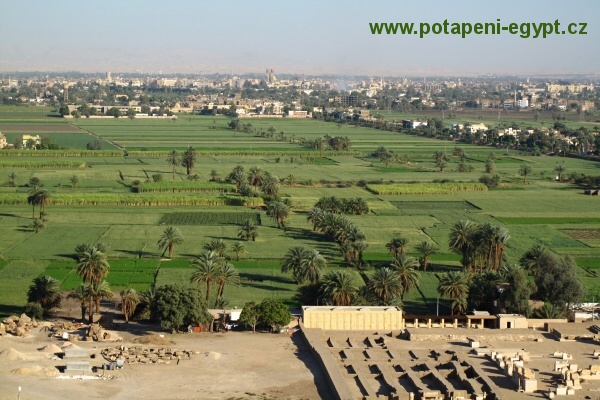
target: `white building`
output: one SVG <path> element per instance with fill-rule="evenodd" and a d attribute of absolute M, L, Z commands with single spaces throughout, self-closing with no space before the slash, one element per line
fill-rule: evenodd
<path fill-rule="evenodd" d="M 5 135 L 1 133 L 0 134 L 0 149 L 8 147 L 7 146 L 7 140 Z"/>
<path fill-rule="evenodd" d="M 529 104 L 529 101 L 527 99 L 517 100 L 517 104 L 519 108 L 524 109 L 528 108 Z"/>

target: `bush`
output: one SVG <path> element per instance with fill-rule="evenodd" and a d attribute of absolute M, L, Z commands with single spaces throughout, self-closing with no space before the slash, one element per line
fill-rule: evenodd
<path fill-rule="evenodd" d="M 485 185 L 489 188 L 494 188 L 498 187 L 500 180 L 500 176 L 496 174 L 492 176 L 488 175 L 483 175 L 479 178 L 479 182 Z"/>
<path fill-rule="evenodd" d="M 28 303 L 24 306 L 23 313 L 24 313 L 31 318 L 34 318 L 38 320 L 43 318 L 44 310 L 41 305 L 40 305 L 36 303 Z"/>

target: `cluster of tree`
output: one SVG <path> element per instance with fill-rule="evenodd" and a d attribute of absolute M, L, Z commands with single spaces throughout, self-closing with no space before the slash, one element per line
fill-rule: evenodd
<path fill-rule="evenodd" d="M 357 268 L 363 268 L 363 254 L 368 246 L 363 231 L 346 217 L 342 215 L 323 210 L 315 206 L 308 214 L 307 220 L 312 224 L 314 230 L 322 233 L 330 240 L 336 243 L 346 262 L 350 263 Z"/>
<path fill-rule="evenodd" d="M 388 168 L 390 162 L 399 163 L 405 163 L 408 161 L 407 157 L 394 152 L 393 150 L 388 149 L 384 146 L 379 146 L 375 151 L 371 153 L 371 156 L 377 158 L 384 163 L 386 168 Z"/>
<path fill-rule="evenodd" d="M 406 256 L 406 251 L 408 247 L 408 239 L 398 235 L 393 237 L 392 237 L 388 243 L 386 243 L 386 247 L 394 260 L 400 256 Z M 436 246 L 427 241 L 423 241 L 414 248 L 417 252 L 421 253 L 422 257 L 418 260 L 423 270 L 427 270 L 427 266 L 429 265 L 430 256 L 436 252 L 437 248 Z"/>
<path fill-rule="evenodd" d="M 186 150 L 182 155 L 176 150 L 172 150 L 167 157 L 167 162 L 173 169 L 173 180 L 177 179 L 176 178 L 176 168 L 181 165 L 186 168 L 186 175 L 190 178 L 194 167 L 196 162 L 196 152 L 194 148 L 190 146 Z"/>
<path fill-rule="evenodd" d="M 485 310 L 497 312 L 494 305 L 498 304 L 505 312 L 522 314 L 530 317 L 532 313 L 529 301 L 533 299 L 544 301 L 545 306 L 535 311 L 534 315 L 541 318 L 560 318 L 565 316 L 569 306 L 581 300 L 585 294 L 581 281 L 577 275 L 577 265 L 571 256 L 559 257 L 542 245 L 536 244 L 521 257 L 519 265 L 509 264 L 498 270 L 487 270 L 481 273 L 460 272 L 456 271 L 441 275 L 438 290 L 441 296 L 450 300 L 452 313 L 464 314 L 469 309 Z M 528 280 L 528 273 L 533 274 L 534 280 Z"/>
<path fill-rule="evenodd" d="M 507 243 L 510 237 L 506 228 L 499 226 L 494 226 L 488 223 L 481 224 L 477 224 L 470 221 L 458 221 L 452 226 L 449 239 L 449 247 L 457 253 L 462 255 L 461 262 L 466 271 L 500 270 L 503 264 Z"/>
<path fill-rule="evenodd" d="M 205 301 L 209 305 L 211 297 L 210 295 L 212 286 L 216 286 L 216 293 L 214 303 L 214 308 L 223 308 L 227 302 L 223 297 L 224 291 L 226 285 L 234 285 L 238 286 L 240 283 L 240 278 L 239 273 L 231 263 L 227 262 L 224 254 L 227 249 L 225 244 L 222 240 L 205 244 L 205 250 L 192 261 L 192 264 L 195 268 L 190 279 L 190 283 L 195 284 L 199 286 L 203 285 L 205 289 Z"/>
<path fill-rule="evenodd" d="M 271 332 L 278 332 L 282 326 L 288 325 L 291 320 L 291 314 L 287 306 L 279 300 L 271 299 L 264 299 L 261 303 L 257 304 L 254 302 L 247 302 L 244 307 L 240 315 L 239 322 L 244 323 L 250 326 L 255 333 L 257 326 L 261 326 L 268 327 Z"/>
<path fill-rule="evenodd" d="M 367 202 L 361 197 L 345 199 L 347 198 L 340 199 L 334 196 L 325 196 L 320 198 L 314 206 L 314 207 L 326 212 L 329 212 L 335 214 L 348 214 L 361 215 L 369 213 L 369 208 Z"/>
<path fill-rule="evenodd" d="M 347 136 L 341 137 L 327 135 L 313 139 L 300 138 L 299 143 L 304 147 L 310 149 L 318 150 L 339 151 L 347 151 L 350 149 L 351 145 L 350 139 Z"/>
<path fill-rule="evenodd" d="M 246 175 L 244 168 L 240 165 L 238 165 L 230 172 L 225 181 L 236 185 L 239 193 L 245 196 L 256 196 L 259 187 L 267 198 L 275 198 L 279 192 L 280 182 L 279 178 L 256 166 L 250 168 L 249 172 Z M 215 178 L 211 172 L 211 180 L 218 180 L 218 175 L 215 170 Z"/>
<path fill-rule="evenodd" d="M 76 273 L 82 278 L 83 282 L 80 286 L 71 293 L 70 297 L 75 298 L 80 302 L 83 320 L 86 310 L 86 306 L 89 313 L 89 323 L 93 322 L 94 309 L 97 314 L 100 310 L 100 299 L 111 299 L 114 295 L 107 281 L 105 280 L 108 275 L 110 268 L 107 258 L 108 247 L 102 243 L 84 243 L 75 247 L 75 257 L 77 261 Z M 89 306 L 85 304 L 89 301 Z"/>

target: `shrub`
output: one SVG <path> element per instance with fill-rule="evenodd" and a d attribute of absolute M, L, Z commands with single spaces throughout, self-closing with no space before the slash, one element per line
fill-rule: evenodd
<path fill-rule="evenodd" d="M 31 318 L 33 318 L 38 319 L 38 320 L 43 318 L 44 310 L 41 305 L 40 305 L 36 303 L 28 303 L 24 306 L 23 313 L 24 313 Z"/>

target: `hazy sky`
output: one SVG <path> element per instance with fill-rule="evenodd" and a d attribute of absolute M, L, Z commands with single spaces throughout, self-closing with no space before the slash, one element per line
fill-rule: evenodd
<path fill-rule="evenodd" d="M 428 74 L 513 74 L 600 73 L 600 0 L 579 0 L 571 3 L 564 0 L 444 1 L 419 0 L 359 1 L 350 0 L 262 1 L 143 0 L 64 1 L 0 0 L 0 71 L 86 71 L 142 72 L 229 73 L 264 72 L 264 68 L 274 68 L 276 73 L 393 75 Z M 503 26 L 511 23 L 560 21 L 563 30 L 569 22 L 586 22 L 588 35 L 569 35 L 525 39 L 508 34 L 461 37 L 432 34 L 422 39 L 417 36 L 389 35 L 371 35 L 368 22 L 457 22 L 495 22 L 499 17 Z"/>

